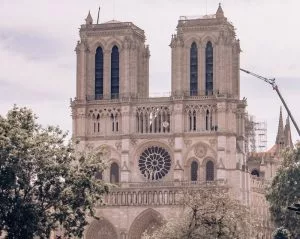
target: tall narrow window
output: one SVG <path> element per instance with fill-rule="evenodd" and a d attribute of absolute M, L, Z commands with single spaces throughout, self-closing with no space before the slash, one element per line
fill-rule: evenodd
<path fill-rule="evenodd" d="M 111 164 L 110 171 L 110 182 L 113 183 L 119 183 L 119 168 L 118 164 L 114 162 L 114 163 Z"/>
<path fill-rule="evenodd" d="M 191 164 L 191 181 L 197 181 L 198 179 L 198 163 L 195 161 L 194 160 Z"/>
<path fill-rule="evenodd" d="M 96 51 L 95 58 L 95 99 L 102 99 L 103 97 L 103 51 L 101 47 L 98 47 Z"/>
<path fill-rule="evenodd" d="M 117 46 L 115 46 L 112 48 L 111 57 L 111 98 L 119 98 L 119 51 Z"/>
<path fill-rule="evenodd" d="M 206 46 L 205 52 L 206 66 L 205 83 L 205 89 L 206 95 L 211 95 L 213 92 L 213 50 L 212 43 L 209 41 Z"/>
<path fill-rule="evenodd" d="M 193 42 L 190 49 L 190 94 L 191 96 L 196 95 L 197 95 L 198 91 L 198 53 L 197 46 L 195 42 Z"/>
<path fill-rule="evenodd" d="M 206 112 L 205 120 L 206 126 L 206 130 L 210 130 L 210 113 L 208 109 Z"/>
<path fill-rule="evenodd" d="M 206 164 L 206 181 L 213 181 L 214 179 L 214 163 L 212 161 L 208 161 Z"/>

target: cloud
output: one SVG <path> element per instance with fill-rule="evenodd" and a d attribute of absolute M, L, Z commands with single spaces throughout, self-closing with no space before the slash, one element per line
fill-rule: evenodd
<path fill-rule="evenodd" d="M 15 103 L 28 105 L 34 109 L 44 124 L 60 123 L 63 128 L 71 129 L 71 121 L 69 105 L 69 98 L 75 96 L 76 70 L 76 57 L 74 50 L 76 43 L 79 38 L 78 30 L 90 9 L 95 22 L 99 4 L 97 0 L 76 1 L 72 0 L 61 1 L 57 0 L 47 1 L 33 0 L 26 1 L 12 0 L 1 0 L 0 18 L 0 114 L 4 113 Z M 277 82 L 296 120 L 300 123 L 300 113 L 298 107 L 300 87 L 299 83 L 300 69 L 299 63 L 300 49 L 299 45 L 300 39 L 298 13 L 300 2 L 296 0 L 273 0 L 271 4 L 269 0 L 223 0 L 222 4 L 225 15 L 231 21 L 237 29 L 237 36 L 241 41 L 241 67 L 245 68 L 266 77 L 276 77 Z M 169 92 L 171 87 L 171 50 L 169 46 L 171 36 L 175 31 L 179 16 L 186 15 L 203 15 L 207 13 L 215 13 L 220 0 L 190 0 L 182 1 L 174 0 L 154 1 L 142 0 L 115 0 L 115 8 L 112 0 L 101 1 L 100 21 L 105 22 L 113 18 L 123 21 L 131 21 L 144 30 L 150 47 L 150 88 L 152 92 Z M 274 143 L 278 120 L 280 101 L 271 87 L 257 79 L 247 76 L 241 73 L 241 95 L 248 98 L 248 113 L 255 115 L 258 120 L 268 120 L 269 146 Z M 300 138 L 293 128 L 293 136 L 295 140 Z"/>

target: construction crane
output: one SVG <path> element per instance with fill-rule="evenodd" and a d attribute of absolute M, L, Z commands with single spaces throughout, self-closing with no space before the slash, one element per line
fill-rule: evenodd
<path fill-rule="evenodd" d="M 276 91 L 287 112 L 293 123 L 297 131 L 299 136 L 300 136 L 300 131 L 297 124 L 292 115 L 289 109 L 280 92 L 277 85 L 276 86 L 275 78 L 271 79 L 266 78 L 256 74 L 244 69 L 240 68 L 240 70 L 244 72 L 260 79 L 271 85 L 273 89 L 274 90 Z"/>

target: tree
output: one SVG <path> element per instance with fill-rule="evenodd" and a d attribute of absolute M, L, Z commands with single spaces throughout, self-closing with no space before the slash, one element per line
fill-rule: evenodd
<path fill-rule="evenodd" d="M 286 229 L 282 227 L 278 228 L 277 228 L 273 234 L 273 238 L 276 239 L 290 239 L 291 237 L 290 232 Z"/>
<path fill-rule="evenodd" d="M 185 210 L 182 217 L 178 218 L 174 218 L 155 231 L 152 235 L 146 234 L 144 235 L 144 239 L 197 239 L 201 238 L 210 239 L 220 238 L 224 239 L 241 238 L 250 238 L 251 232 L 251 222 L 250 213 L 248 209 L 236 200 L 232 199 L 225 189 L 213 187 L 206 187 L 192 191 L 188 191 L 184 192 L 181 202 Z"/>
<path fill-rule="evenodd" d="M 282 226 L 290 231 L 293 237 L 300 236 L 300 217 L 294 211 L 288 210 L 288 206 L 291 206 L 296 203 L 299 203 L 300 197 L 300 143 L 297 143 L 294 149 L 287 150 L 283 154 L 283 162 L 276 175 L 273 179 L 270 187 L 267 193 L 267 199 L 270 204 L 270 210 L 272 219 L 275 223 L 277 227 Z"/>
<path fill-rule="evenodd" d="M 58 128 L 50 126 L 44 129 L 36 122 L 36 118 L 30 109 L 14 107 L 5 117 L 0 116 L 0 232 L 4 231 L 8 239 L 18 238 L 27 239 L 37 236 L 41 238 L 49 238 L 50 232 L 60 226 L 64 228 L 66 237 L 76 236 L 81 237 L 87 222 L 87 216 L 94 216 L 94 204 L 102 202 L 102 195 L 108 191 L 108 186 L 101 181 L 97 181 L 94 176 L 96 172 L 104 169 L 103 156 L 89 152 L 76 155 L 71 142 L 66 143 L 67 134 Z"/>

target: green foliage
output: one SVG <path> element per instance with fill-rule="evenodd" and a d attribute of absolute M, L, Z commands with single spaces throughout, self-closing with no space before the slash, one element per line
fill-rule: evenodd
<path fill-rule="evenodd" d="M 267 199 L 270 203 L 270 210 L 273 220 L 278 227 L 281 226 L 288 229 L 292 234 L 295 237 L 300 235 L 300 217 L 294 212 L 287 208 L 300 200 L 300 144 L 298 143 L 295 148 L 296 149 L 286 151 L 283 155 L 284 157 L 282 164 L 273 180 L 270 188 L 267 194 Z"/>
<path fill-rule="evenodd" d="M 102 182 L 94 179 L 95 173 L 103 170 L 104 165 L 102 157 L 91 152 L 76 155 L 71 142 L 66 143 L 67 134 L 57 127 L 51 127 L 43 128 L 36 122 L 36 118 L 30 109 L 14 107 L 8 114 L 6 118 L 0 116 L 0 229 L 6 232 L 8 238 L 12 239 L 17 238 L 30 239 L 37 235 L 41 238 L 48 238 L 51 231 L 61 225 L 65 229 L 66 237 L 76 236 L 81 237 L 87 222 L 87 216 L 94 216 L 94 205 L 102 203 L 102 195 L 108 191 L 108 186 Z"/>
<path fill-rule="evenodd" d="M 274 239 L 290 239 L 291 237 L 291 236 L 290 232 L 286 229 L 282 227 L 281 227 L 279 228 L 278 228 L 274 231 L 273 236 Z"/>

